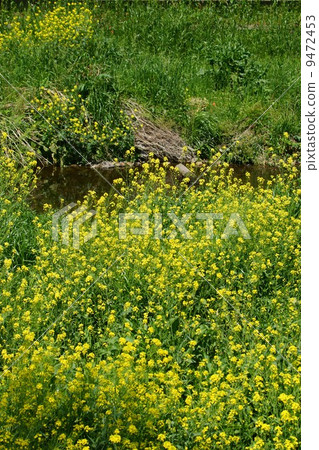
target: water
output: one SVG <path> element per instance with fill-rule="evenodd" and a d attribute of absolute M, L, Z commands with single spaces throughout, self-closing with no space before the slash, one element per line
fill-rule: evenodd
<path fill-rule="evenodd" d="M 50 204 L 56 209 L 60 208 L 61 199 L 64 199 L 65 204 L 82 200 L 89 190 L 94 190 L 99 196 L 112 190 L 112 182 L 117 178 L 122 178 L 128 182 L 129 178 L 129 168 L 125 167 L 108 169 L 99 169 L 98 172 L 92 168 L 83 166 L 70 166 L 62 168 L 53 166 L 43 168 L 38 176 L 38 183 L 37 187 L 32 193 L 30 199 L 30 203 L 33 208 L 38 211 L 42 211 L 44 203 Z M 251 175 L 250 181 L 253 185 L 257 185 L 257 178 L 262 177 L 267 180 L 273 175 L 277 174 L 279 170 L 271 166 L 253 165 L 230 165 L 234 170 L 235 176 L 244 180 L 246 179 L 245 174 L 248 171 Z"/>

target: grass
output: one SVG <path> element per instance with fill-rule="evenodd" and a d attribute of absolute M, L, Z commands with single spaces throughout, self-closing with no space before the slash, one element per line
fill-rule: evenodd
<path fill-rule="evenodd" d="M 120 124 L 120 112 L 126 99 L 133 98 L 151 111 L 159 122 L 163 122 L 179 131 L 189 145 L 202 150 L 203 157 L 209 157 L 211 149 L 231 144 L 253 122 L 298 78 L 300 71 L 300 2 L 282 2 L 264 6 L 256 2 L 207 2 L 203 5 L 198 2 L 131 2 L 114 1 L 89 5 L 79 35 L 71 35 L 81 3 L 77 6 L 58 2 L 66 8 L 66 15 L 75 8 L 74 19 L 67 23 L 63 31 L 55 27 L 60 15 L 55 15 L 47 27 L 52 34 L 38 42 L 33 33 L 25 40 L 26 21 L 28 16 L 37 23 L 45 18 L 52 5 L 42 1 L 38 14 L 35 5 L 17 11 L 15 5 L 8 11 L 1 9 L 1 31 L 5 36 L 11 28 L 4 22 L 21 23 L 12 39 L 1 46 L 0 59 L 2 73 L 29 101 L 38 96 L 41 86 L 61 92 L 70 90 L 77 84 L 91 119 L 103 125 L 107 123 L 110 130 Z M 291 137 L 291 145 L 286 148 L 286 153 L 300 138 L 300 88 L 298 80 L 293 86 L 246 135 L 240 138 L 241 144 L 228 158 L 234 162 L 248 162 L 261 160 L 265 148 L 278 145 L 278 138 L 286 131 Z M 13 123 L 20 116 L 19 126 L 27 133 L 31 125 L 23 121 L 28 106 L 5 81 L 1 79 L 0 113 Z M 101 156 L 96 152 L 84 154 L 90 160 L 109 159 L 107 153 L 124 158 L 127 141 L 119 139 L 118 147 L 105 142 Z M 46 133 L 40 123 L 34 126 L 37 141 Z M 58 130 L 73 144 L 72 135 L 63 129 Z M 65 162 L 84 162 L 78 157 L 64 158 Z M 43 144 L 48 148 L 50 143 L 46 140 Z M 67 153 L 72 152 L 67 144 Z"/>

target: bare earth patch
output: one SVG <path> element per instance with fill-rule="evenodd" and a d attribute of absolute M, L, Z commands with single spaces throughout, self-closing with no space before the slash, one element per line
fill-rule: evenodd
<path fill-rule="evenodd" d="M 194 149 L 186 145 L 185 141 L 181 138 L 179 134 L 162 125 L 157 124 L 152 120 L 148 118 L 150 115 L 147 111 L 134 101 L 131 100 L 126 103 L 126 112 L 135 121 L 135 148 L 139 151 L 141 159 L 147 159 L 149 154 L 152 153 L 162 161 L 165 157 L 172 162 L 190 162 L 195 160 L 195 153 Z"/>

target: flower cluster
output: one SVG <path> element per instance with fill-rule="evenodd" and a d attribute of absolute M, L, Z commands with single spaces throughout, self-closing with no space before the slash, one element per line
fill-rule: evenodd
<path fill-rule="evenodd" d="M 0 440 L 4 448 L 131 449 L 271 449 L 282 450 L 299 448 L 300 380 L 299 327 L 300 309 L 300 232 L 298 171 L 293 161 L 285 163 L 280 174 L 268 181 L 260 179 L 256 185 L 236 179 L 227 165 L 201 168 L 199 184 L 188 189 L 189 179 L 180 180 L 176 167 L 151 157 L 141 170 L 131 168 L 130 183 L 120 179 L 115 183 L 118 194 L 105 194 L 100 198 L 91 190 L 82 205 L 96 209 L 98 236 L 75 250 L 51 239 L 51 208 L 46 204 L 46 214 L 32 217 L 32 225 L 36 231 L 35 258 L 22 264 L 15 262 L 8 252 L 4 255 L 5 242 L 0 249 L 0 353 L 3 373 L 0 382 Z M 234 235 L 228 240 L 218 238 L 225 225 L 222 220 L 216 221 L 216 239 L 204 239 L 203 223 L 192 218 L 188 224 L 194 238 L 186 241 L 178 232 L 173 239 L 153 239 L 154 233 L 139 235 L 128 234 L 127 239 L 118 239 L 118 214 L 124 212 L 142 212 L 150 214 L 173 212 L 180 217 L 193 212 L 222 213 L 226 220 L 233 211 L 239 212 L 251 236 L 248 241 Z M 1 161 L 0 177 L 11 180 L 11 189 L 20 192 L 21 170 L 8 154 Z M 12 220 L 1 204 L 2 221 Z M 82 240 L 90 225 L 84 223 L 81 232 Z M 174 229 L 174 224 L 164 224 L 168 234 Z"/>
<path fill-rule="evenodd" d="M 93 33 L 93 21 L 92 12 L 87 7 L 81 6 L 75 2 L 71 2 L 64 6 L 60 6 L 55 2 L 53 9 L 42 15 L 39 7 L 34 14 L 28 14 L 22 17 L 18 15 L 14 16 L 11 22 L 5 22 L 5 27 L 0 34 L 0 49 L 4 48 L 12 43 L 24 44 L 26 45 L 38 43 L 54 43 L 71 47 L 81 44 L 84 39 L 89 39 Z"/>
<path fill-rule="evenodd" d="M 86 101 L 78 91 L 78 85 L 69 91 L 60 92 L 42 87 L 38 96 L 32 100 L 33 107 L 30 111 L 40 131 L 39 135 L 44 148 L 42 153 L 49 153 L 54 162 L 84 162 L 102 159 L 113 160 L 112 152 L 119 156 L 125 153 L 126 149 L 133 143 L 133 129 L 131 120 L 121 109 L 119 113 L 120 119 L 116 125 L 113 121 L 102 123 L 93 120 L 87 108 Z"/>

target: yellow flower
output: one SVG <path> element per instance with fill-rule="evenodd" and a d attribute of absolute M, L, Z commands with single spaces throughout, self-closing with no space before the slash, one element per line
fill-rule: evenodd
<path fill-rule="evenodd" d="M 176 450 L 176 447 L 169 442 L 170 441 L 166 441 L 163 443 L 163 447 L 168 450 Z"/>
<path fill-rule="evenodd" d="M 129 429 L 128 427 L 129 433 L 134 434 L 138 433 L 137 432 L 137 430 L 136 426 L 132 425 L 129 425 Z"/>
<path fill-rule="evenodd" d="M 7 270 L 11 267 L 12 264 L 12 260 L 7 258 L 5 258 L 4 261 L 4 265 Z"/>
<path fill-rule="evenodd" d="M 115 435 L 111 435 L 109 439 L 111 441 L 109 442 L 116 443 L 120 443 L 121 441 L 121 436 L 118 434 L 113 434 Z"/>

